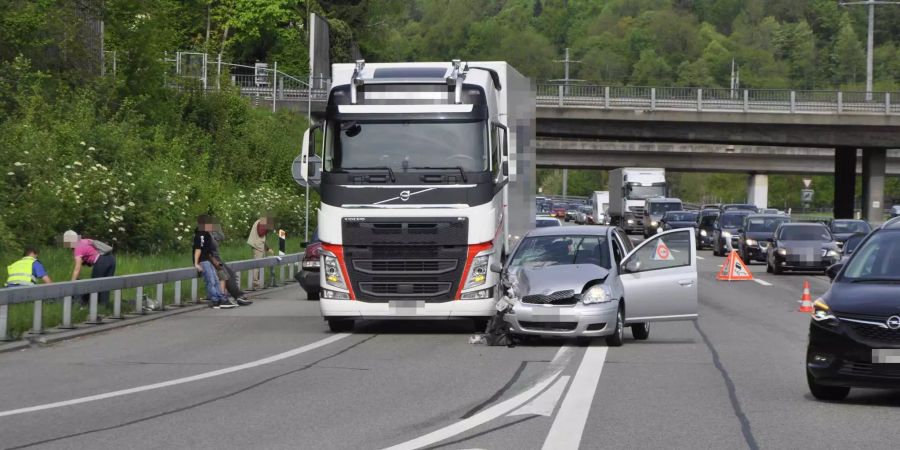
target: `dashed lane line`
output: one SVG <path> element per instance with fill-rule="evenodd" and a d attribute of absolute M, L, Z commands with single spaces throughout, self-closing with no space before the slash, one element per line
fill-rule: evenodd
<path fill-rule="evenodd" d="M 758 278 L 754 278 L 753 281 L 761 285 L 766 286 L 772 286 L 773 284 L 766 281 Z"/>
<path fill-rule="evenodd" d="M 326 338 L 291 350 L 254 361 L 213 371 L 167 381 L 89 396 L 63 401 L 4 411 L 0 411 L 0 417 L 4 417 L 74 405 L 102 400 L 159 389 L 211 378 L 231 373 L 249 369 L 269 364 L 299 355 L 325 346 L 352 335 L 344 333 L 330 336 Z"/>

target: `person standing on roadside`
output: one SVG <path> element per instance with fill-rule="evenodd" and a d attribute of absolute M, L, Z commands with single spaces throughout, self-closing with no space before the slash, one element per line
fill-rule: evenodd
<path fill-rule="evenodd" d="M 212 233 L 212 247 L 211 254 L 217 269 L 217 275 L 220 280 L 220 291 L 223 293 L 228 293 L 239 306 L 247 306 L 252 304 L 253 302 L 247 299 L 244 292 L 240 289 L 235 272 L 224 262 L 219 252 L 219 244 L 225 241 L 225 236 L 221 229 L 220 225 L 216 224 Z"/>
<path fill-rule="evenodd" d="M 195 230 L 193 244 L 193 263 L 198 272 L 203 276 L 206 288 L 207 296 L 213 309 L 229 309 L 237 306 L 230 303 L 225 295 L 220 289 L 220 283 L 217 274 L 212 253 L 214 245 L 213 238 L 211 233 L 214 229 L 214 225 L 211 217 L 207 215 L 198 216 L 198 225 Z"/>
<path fill-rule="evenodd" d="M 30 286 L 36 284 L 37 280 L 41 280 L 46 284 L 53 283 L 45 269 L 38 259 L 38 252 L 36 248 L 32 247 L 26 247 L 22 258 L 14 262 L 8 266 L 8 270 L 7 287 Z"/>
<path fill-rule="evenodd" d="M 115 276 L 116 259 L 112 252 L 112 247 L 101 241 L 93 239 L 83 239 L 74 230 L 67 230 L 63 235 L 63 243 L 64 247 L 73 249 L 74 265 L 71 280 L 75 281 L 79 279 L 82 267 L 86 265 L 92 268 L 91 275 L 92 279 Z M 105 307 L 109 305 L 109 291 L 98 293 L 98 304 Z M 89 295 L 84 295 L 81 302 L 86 305 Z"/>
<path fill-rule="evenodd" d="M 267 253 L 274 256 L 274 252 L 267 246 L 266 239 L 267 234 L 273 226 L 273 220 L 269 215 L 264 215 L 255 221 L 249 232 L 247 243 L 252 249 L 254 259 L 262 259 Z M 260 281 L 260 272 L 265 269 L 252 270 L 253 276 L 253 289 L 262 289 L 262 285 Z"/>

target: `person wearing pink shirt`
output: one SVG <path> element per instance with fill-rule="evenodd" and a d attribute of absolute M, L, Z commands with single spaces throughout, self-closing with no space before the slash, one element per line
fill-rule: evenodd
<path fill-rule="evenodd" d="M 73 249 L 74 263 L 74 268 L 72 274 L 72 281 L 79 279 L 81 270 L 84 265 L 92 267 L 91 278 L 99 278 L 115 276 L 116 262 L 115 256 L 110 251 L 102 252 L 99 248 L 109 247 L 106 244 L 89 239 L 82 239 L 75 231 L 69 230 L 63 234 L 63 246 Z M 102 292 L 98 294 L 98 304 L 105 307 L 109 305 L 109 292 Z M 86 303 L 88 296 L 82 297 L 82 303 Z"/>

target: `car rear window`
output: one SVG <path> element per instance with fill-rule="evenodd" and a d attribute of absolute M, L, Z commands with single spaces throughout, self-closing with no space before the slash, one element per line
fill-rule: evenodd
<path fill-rule="evenodd" d="M 830 241 L 832 238 L 828 230 L 825 226 L 787 226 L 780 229 L 779 239 L 793 241 Z"/>

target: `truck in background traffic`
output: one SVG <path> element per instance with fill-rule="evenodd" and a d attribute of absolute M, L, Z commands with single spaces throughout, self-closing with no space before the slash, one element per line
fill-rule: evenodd
<path fill-rule="evenodd" d="M 661 168 L 620 168 L 609 171 L 609 185 L 610 199 L 608 212 L 611 224 L 620 227 L 628 233 L 640 233 L 644 231 L 644 207 L 646 199 L 656 197 L 666 197 L 668 190 L 665 175 L 665 170 Z"/>
<path fill-rule="evenodd" d="M 348 331 L 358 319 L 473 319 L 482 331 L 489 317 L 494 314 L 499 275 L 489 270 L 493 262 L 502 262 L 517 240 L 535 225 L 535 100 L 532 82 L 505 62 L 454 62 L 333 64 L 333 78 L 323 123 L 307 131 L 296 171 L 301 183 L 316 185 L 322 199 L 317 221 L 322 246 L 320 311 L 332 331 Z M 321 131 L 322 159 L 317 156 L 314 146 Z"/>
<path fill-rule="evenodd" d="M 643 211 L 643 217 L 642 222 L 645 224 L 643 234 L 645 239 L 658 232 L 661 219 L 670 211 L 682 211 L 684 208 L 681 200 L 676 198 L 657 197 L 646 199 Z"/>
<path fill-rule="evenodd" d="M 609 210 L 610 195 L 609 191 L 593 191 L 591 198 L 591 203 L 593 210 L 593 216 L 595 224 L 605 225 L 609 223 L 608 208 Z"/>

